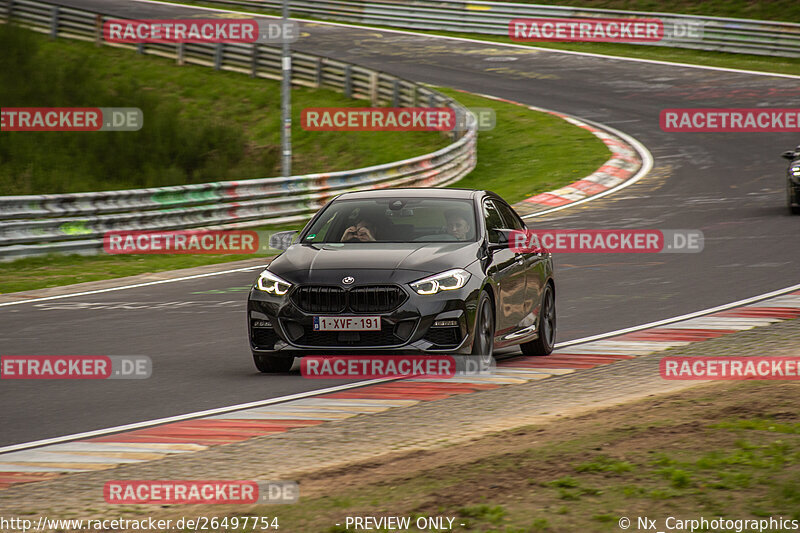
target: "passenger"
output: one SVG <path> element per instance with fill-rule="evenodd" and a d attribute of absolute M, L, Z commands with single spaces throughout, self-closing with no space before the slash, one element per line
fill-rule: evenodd
<path fill-rule="evenodd" d="M 377 235 L 376 228 L 376 224 L 372 221 L 368 219 L 360 219 L 356 224 L 347 228 L 341 238 L 341 242 L 365 242 L 376 241 Z"/>

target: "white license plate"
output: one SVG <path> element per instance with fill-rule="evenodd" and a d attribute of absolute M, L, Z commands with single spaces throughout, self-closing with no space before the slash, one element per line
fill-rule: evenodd
<path fill-rule="evenodd" d="M 320 316 L 314 318 L 314 331 L 380 331 L 381 327 L 380 317 L 376 316 L 328 317 Z"/>

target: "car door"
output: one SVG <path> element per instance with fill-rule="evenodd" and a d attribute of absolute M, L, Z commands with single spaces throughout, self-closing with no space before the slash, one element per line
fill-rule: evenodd
<path fill-rule="evenodd" d="M 536 312 L 546 280 L 546 266 L 544 260 L 544 253 L 530 252 L 520 252 L 515 255 L 515 259 L 522 263 L 525 274 L 526 285 L 523 318 L 521 322 L 522 327 L 534 326 L 536 319 Z M 528 228 L 513 208 L 503 202 L 497 201 L 497 207 L 506 225 L 515 230 L 524 231 Z"/>
<path fill-rule="evenodd" d="M 502 345 L 504 336 L 517 330 L 525 317 L 526 279 L 526 273 L 524 262 L 507 245 L 492 252 L 489 274 L 495 281 L 499 290 L 499 295 L 496 313 L 496 328 L 498 335 L 498 345 Z M 509 230 L 498 208 L 497 202 L 492 199 L 486 199 L 483 204 L 483 208 L 487 237 L 490 244 L 502 244 L 501 230 Z"/>

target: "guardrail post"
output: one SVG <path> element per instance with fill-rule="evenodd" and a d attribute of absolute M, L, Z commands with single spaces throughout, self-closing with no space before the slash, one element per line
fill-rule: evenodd
<path fill-rule="evenodd" d="M 137 54 L 143 55 L 144 53 L 145 55 L 145 43 L 141 42 L 137 44 Z"/>
<path fill-rule="evenodd" d="M 97 14 L 95 18 L 95 45 L 99 47 L 103 44 L 103 17 L 101 14 Z"/>
<path fill-rule="evenodd" d="M 11 21 L 12 17 L 14 2 L 14 0 L 7 0 L 7 8 L 6 21 L 9 22 Z"/>
<path fill-rule="evenodd" d="M 223 49 L 223 43 L 218 43 L 215 48 L 214 67 L 215 70 L 220 70 L 222 65 Z"/>
<path fill-rule="evenodd" d="M 344 69 L 344 95 L 349 98 L 352 97 L 352 73 L 350 65 L 346 65 Z"/>
<path fill-rule="evenodd" d="M 323 58 L 317 58 L 315 64 L 315 83 L 317 88 L 321 88 L 323 84 L 324 79 L 323 64 Z"/>
<path fill-rule="evenodd" d="M 410 107 L 417 107 L 418 105 L 418 93 L 417 86 L 412 84 L 411 91 L 411 96 L 412 106 Z"/>
<path fill-rule="evenodd" d="M 260 53 L 260 47 L 257 43 L 253 43 L 251 50 L 251 68 L 250 77 L 256 77 L 258 73 L 258 65 Z"/>
<path fill-rule="evenodd" d="M 184 65 L 185 43 L 181 42 L 177 44 L 176 51 L 176 61 L 177 65 L 182 66 Z"/>
<path fill-rule="evenodd" d="M 58 35 L 59 19 L 60 8 L 56 4 L 52 8 L 50 35 L 51 39 L 57 39 Z"/>
<path fill-rule="evenodd" d="M 392 107 L 399 107 L 400 103 L 399 104 L 400 94 L 400 81 L 395 78 L 392 83 L 393 87 L 392 94 Z"/>
<path fill-rule="evenodd" d="M 379 106 L 379 73 L 373 71 L 370 74 L 370 100 L 373 106 Z"/>

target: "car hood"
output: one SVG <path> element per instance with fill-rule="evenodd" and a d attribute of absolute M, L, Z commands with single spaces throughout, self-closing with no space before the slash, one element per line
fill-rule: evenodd
<path fill-rule="evenodd" d="M 403 278 L 436 273 L 454 268 L 463 268 L 477 260 L 480 244 L 476 242 L 463 243 L 453 242 L 445 243 L 343 243 L 321 244 L 297 244 L 292 246 L 270 263 L 269 271 L 296 283 L 303 283 L 311 280 L 333 276 L 347 276 L 358 272 L 369 277 L 380 280 L 401 282 Z"/>

